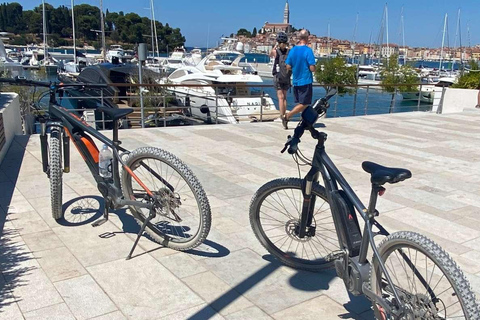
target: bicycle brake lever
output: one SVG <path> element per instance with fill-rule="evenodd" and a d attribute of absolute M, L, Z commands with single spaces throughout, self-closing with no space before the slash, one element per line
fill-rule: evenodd
<path fill-rule="evenodd" d="M 281 151 L 282 155 L 284 153 L 290 144 L 292 140 L 292 136 L 290 135 L 288 135 L 287 139 L 287 143 L 286 141 L 284 148 Z"/>

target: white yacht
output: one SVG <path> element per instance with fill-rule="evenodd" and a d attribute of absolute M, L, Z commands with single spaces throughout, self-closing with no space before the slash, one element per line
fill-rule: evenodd
<path fill-rule="evenodd" d="M 439 99 L 439 95 L 443 91 L 443 87 L 449 87 L 457 81 L 456 77 L 448 76 L 450 77 L 430 77 L 422 79 L 423 82 L 427 81 L 425 84 L 418 88 L 418 92 L 406 92 L 402 93 L 403 99 L 405 100 L 418 101 L 419 97 L 421 102 L 430 104 L 434 103 L 434 99 Z"/>
<path fill-rule="evenodd" d="M 125 54 L 124 50 L 121 45 L 111 45 L 109 50 L 107 52 L 106 57 L 109 62 L 111 62 L 113 61 L 111 60 L 116 58 L 120 60 L 124 58 Z"/>
<path fill-rule="evenodd" d="M 261 90 L 253 90 L 247 85 L 264 83 L 260 76 L 246 72 L 244 67 L 239 64 L 244 55 L 234 51 L 214 51 L 213 53 L 202 59 L 196 67 L 186 66 L 176 70 L 162 83 L 191 85 L 189 87 L 177 86 L 168 88 L 184 106 L 188 107 L 187 115 L 210 122 L 227 123 L 236 123 L 240 121 L 264 121 L 273 120 L 279 117 L 279 112 L 276 108 L 270 96 L 266 94 L 262 95 Z M 233 60 L 226 59 L 226 54 L 230 57 L 234 56 Z M 192 85 L 209 85 L 196 87 Z"/>
<path fill-rule="evenodd" d="M 380 74 L 378 70 L 378 69 L 373 66 L 369 65 L 359 65 L 358 74 L 358 84 L 361 85 L 377 85 L 381 83 Z"/>

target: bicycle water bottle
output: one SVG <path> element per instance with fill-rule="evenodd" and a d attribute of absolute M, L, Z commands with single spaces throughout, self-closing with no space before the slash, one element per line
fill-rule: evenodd
<path fill-rule="evenodd" d="M 104 178 L 110 178 L 112 177 L 111 166 L 113 155 L 112 151 L 110 150 L 106 144 L 104 144 L 102 149 L 99 155 L 99 175 Z"/>

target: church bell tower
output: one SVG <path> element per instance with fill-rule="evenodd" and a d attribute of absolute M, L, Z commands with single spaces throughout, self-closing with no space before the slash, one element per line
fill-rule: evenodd
<path fill-rule="evenodd" d="M 284 19 L 283 23 L 285 24 L 289 24 L 289 5 L 288 0 L 287 0 L 285 5 L 284 14 Z"/>

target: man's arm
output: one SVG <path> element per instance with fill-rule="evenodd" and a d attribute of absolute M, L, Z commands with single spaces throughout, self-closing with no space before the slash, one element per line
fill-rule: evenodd
<path fill-rule="evenodd" d="M 310 49 L 307 55 L 307 61 L 309 65 L 309 68 L 311 72 L 315 72 L 316 68 L 316 64 L 314 55 L 312 50 Z"/>
<path fill-rule="evenodd" d="M 269 56 L 272 58 L 276 58 L 276 47 L 277 46 L 273 47 L 271 51 Z"/>

